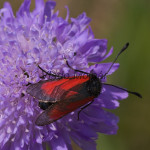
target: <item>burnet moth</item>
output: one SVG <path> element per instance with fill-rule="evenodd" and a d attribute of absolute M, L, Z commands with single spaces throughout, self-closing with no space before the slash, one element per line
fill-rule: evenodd
<path fill-rule="evenodd" d="M 48 80 L 40 81 L 39 82 L 34 84 L 30 84 L 27 89 L 27 93 L 34 97 L 34 98 L 38 99 L 39 103 L 39 107 L 44 110 L 37 118 L 35 124 L 39 126 L 43 126 L 51 123 L 63 117 L 69 113 L 79 108 L 80 108 L 79 112 L 78 113 L 78 118 L 79 120 L 79 115 L 82 110 L 91 104 L 94 100 L 94 98 L 98 97 L 101 92 L 102 86 L 103 84 L 113 86 L 128 92 L 128 93 L 133 94 L 141 98 L 143 97 L 140 94 L 136 92 L 132 92 L 114 85 L 100 82 L 102 81 L 100 80 L 105 77 L 109 72 L 111 68 L 116 61 L 120 54 L 128 47 L 129 43 L 127 43 L 121 50 L 118 54 L 114 60 L 106 73 L 99 78 L 95 74 L 77 70 L 71 67 L 66 59 L 66 63 L 69 68 L 72 69 L 77 72 L 83 73 L 85 75 L 79 76 L 76 78 L 72 77 L 66 78 L 59 78 L 59 76 L 52 74 L 48 73 L 39 66 L 38 67 L 44 72 L 49 75 L 53 76 L 57 76 L 58 78 Z"/>

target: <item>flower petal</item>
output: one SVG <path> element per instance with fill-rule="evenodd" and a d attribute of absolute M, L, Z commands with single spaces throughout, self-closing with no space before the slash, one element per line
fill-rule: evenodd
<path fill-rule="evenodd" d="M 96 64 L 93 70 L 96 74 L 103 74 L 104 75 L 108 70 L 112 64 L 113 63 L 102 63 L 100 64 Z M 116 71 L 119 67 L 119 63 L 115 63 L 115 65 L 114 63 L 107 75 L 110 75 Z"/>
<path fill-rule="evenodd" d="M 51 148 L 57 150 L 61 150 L 59 149 L 64 150 L 68 150 L 66 143 L 63 138 L 62 138 L 60 134 L 59 135 L 55 135 L 51 141 L 50 145 L 51 143 Z"/>
<path fill-rule="evenodd" d="M 87 138 L 84 138 L 84 136 L 82 136 L 77 133 L 73 131 L 71 132 L 71 136 L 74 142 L 80 147 L 82 148 L 80 149 L 87 150 L 96 150 L 96 142 L 91 140 Z"/>
<path fill-rule="evenodd" d="M 46 21 L 50 21 L 51 19 L 52 14 L 52 10 L 55 8 L 56 4 L 56 2 L 52 1 L 47 1 L 45 4 L 44 12 L 43 19 L 44 21 L 45 19 L 45 15 L 46 17 Z"/>
<path fill-rule="evenodd" d="M 103 83 L 103 87 L 102 92 L 96 100 L 97 100 L 102 107 L 109 109 L 114 109 L 118 107 L 119 107 L 119 102 L 116 100 L 121 100 L 127 98 L 128 96 L 128 92 L 125 91 L 118 88 L 114 87 L 110 85 L 104 85 Z"/>
<path fill-rule="evenodd" d="M 89 23 L 91 20 L 91 19 L 87 17 L 85 12 L 83 13 L 76 18 L 71 18 L 71 21 L 77 25 L 79 25 L 77 26 L 81 28 L 79 28 L 81 32 L 84 28 L 85 30 L 85 28 Z"/>
<path fill-rule="evenodd" d="M 14 18 L 14 16 L 12 8 L 9 2 L 5 2 L 4 4 L 4 8 L 6 8 L 8 10 L 4 12 L 4 18 Z"/>
<path fill-rule="evenodd" d="M 99 107 L 99 105 L 95 105 L 94 106 L 94 102 L 93 105 L 88 108 L 88 106 L 82 115 L 82 117 L 86 120 L 91 120 L 87 123 L 90 124 L 91 124 L 91 126 L 95 131 L 107 134 L 116 134 L 118 128 L 117 124 L 119 120 L 118 117 L 111 113 L 104 110 Z M 96 104 L 96 100 L 95 103 Z"/>
<path fill-rule="evenodd" d="M 36 1 L 35 4 L 35 10 L 33 10 L 39 12 L 40 9 L 44 7 L 44 1 L 42 0 L 34 0 Z"/>
<path fill-rule="evenodd" d="M 99 55 L 97 53 L 101 54 L 97 57 L 101 57 L 105 55 L 106 51 L 106 44 L 104 43 L 107 43 L 107 40 L 103 39 L 105 40 L 93 39 L 88 41 L 78 50 L 82 53 L 80 54 L 83 54 L 90 50 L 91 53 L 95 53 L 93 54 L 88 56 L 88 61 L 90 61 L 90 57 L 92 57 L 92 55 Z"/>
<path fill-rule="evenodd" d="M 25 11 L 28 15 L 29 14 L 30 8 L 31 0 L 24 0 L 24 1 L 19 9 L 19 11 L 17 13 L 17 17 L 21 17 L 24 16 Z"/>

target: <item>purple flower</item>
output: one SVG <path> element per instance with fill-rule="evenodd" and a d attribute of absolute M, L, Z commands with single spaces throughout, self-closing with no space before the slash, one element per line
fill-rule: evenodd
<path fill-rule="evenodd" d="M 128 97 L 128 93 L 118 88 L 107 85 L 103 85 L 101 93 L 92 104 L 81 112 L 79 121 L 77 121 L 77 116 L 78 110 L 69 114 L 53 123 L 42 127 L 36 126 L 35 123 L 36 118 L 42 111 L 38 106 L 38 101 L 26 93 L 27 85 L 29 83 L 35 83 L 41 80 L 42 72 L 36 65 L 40 65 L 44 70 L 60 73 L 74 73 L 66 64 L 64 60 L 64 55 L 72 67 L 89 72 L 92 70 L 98 74 L 104 74 L 112 63 L 100 63 L 89 67 L 89 63 L 92 62 L 96 63 L 102 61 L 111 55 L 113 50 L 112 48 L 107 54 L 107 39 L 95 39 L 89 24 L 90 20 L 84 13 L 75 18 L 69 19 L 69 12 L 67 7 L 67 15 L 65 19 L 58 16 L 58 11 L 54 13 L 55 3 L 54 1 L 48 1 L 44 4 L 43 0 L 36 0 L 36 9 L 32 12 L 29 11 L 31 0 L 25 0 L 22 4 L 15 17 L 10 4 L 6 2 L 0 12 L 0 65 L 1 63 L 0 72 L 0 150 L 41 150 L 46 149 L 46 145 L 48 145 L 54 150 L 71 150 L 71 139 L 83 150 L 92 150 L 96 149 L 97 132 L 108 134 L 116 134 L 118 127 L 118 117 L 105 110 L 108 109 L 116 109 L 119 105 L 118 100 L 124 99 Z M 109 75 L 118 69 L 119 64 L 115 63 L 108 74 Z M 104 78 L 102 82 L 107 81 Z"/>

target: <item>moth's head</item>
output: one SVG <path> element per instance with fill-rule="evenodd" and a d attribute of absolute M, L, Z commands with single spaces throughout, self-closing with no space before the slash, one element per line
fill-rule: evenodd
<path fill-rule="evenodd" d="M 94 74 L 90 74 L 90 76 L 89 74 L 90 78 L 87 84 L 88 92 L 89 92 L 91 96 L 98 97 L 99 93 L 100 95 L 102 84 L 101 83 L 101 79 L 100 79 Z"/>

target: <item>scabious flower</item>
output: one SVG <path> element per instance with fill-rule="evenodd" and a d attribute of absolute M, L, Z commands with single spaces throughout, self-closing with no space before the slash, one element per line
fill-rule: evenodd
<path fill-rule="evenodd" d="M 33 12 L 29 11 L 31 0 L 25 0 L 22 4 L 15 16 L 9 3 L 4 3 L 4 7 L 0 11 L 0 82 L 0 150 L 42 150 L 49 146 L 54 150 L 72 150 L 71 141 L 74 141 L 81 149 L 88 150 L 92 150 L 96 149 L 97 132 L 108 134 L 115 134 L 118 128 L 118 117 L 105 110 L 108 109 L 116 109 L 119 105 L 118 100 L 125 99 L 128 95 L 128 93 L 120 89 L 107 85 L 103 85 L 101 93 L 92 104 L 81 112 L 79 121 L 77 121 L 77 116 L 78 110 L 69 114 L 53 123 L 42 127 L 36 126 L 35 123 L 36 118 L 42 111 L 38 106 L 38 101 L 26 93 L 27 85 L 29 83 L 35 83 L 41 80 L 42 72 L 36 65 L 40 65 L 45 70 L 59 73 L 62 72 L 71 74 L 72 70 L 68 68 L 63 58 L 66 57 L 71 66 L 79 70 L 83 70 L 87 72 L 93 71 L 98 74 L 104 74 L 112 63 L 99 63 L 111 55 L 113 50 L 112 47 L 107 54 L 107 39 L 95 39 L 89 24 L 90 20 L 84 12 L 76 18 L 69 19 L 69 12 L 67 7 L 67 15 L 65 19 L 58 16 L 58 11 L 54 12 L 55 5 L 56 5 L 54 1 L 47 1 L 45 4 L 43 0 L 36 0 L 36 6 Z M 114 72 L 120 66 L 116 62 L 111 69 L 108 75 Z M 95 65 L 89 66 L 90 62 L 95 63 Z M 106 79 L 102 79 L 102 83 L 106 81 Z"/>

